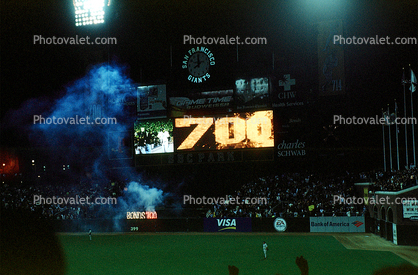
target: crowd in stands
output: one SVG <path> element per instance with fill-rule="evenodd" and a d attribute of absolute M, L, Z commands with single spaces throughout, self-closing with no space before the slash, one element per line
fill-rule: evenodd
<path fill-rule="evenodd" d="M 416 168 L 407 170 L 387 172 L 375 171 L 357 174 L 347 172 L 342 175 L 324 175 L 304 173 L 289 173 L 264 176 L 243 185 L 235 193 L 229 196 L 234 199 L 239 198 L 239 204 L 226 201 L 222 204 L 208 205 L 205 211 L 207 217 L 274 217 L 278 216 L 289 217 L 332 216 L 357 216 L 365 214 L 367 208 L 362 205 L 347 204 L 335 202 L 335 195 L 344 198 L 358 196 L 354 184 L 360 182 L 374 182 L 368 189 L 372 191 L 397 191 L 418 185 L 417 180 L 418 170 Z M 126 183 L 112 182 L 101 184 L 93 184 L 89 182 L 83 182 L 71 185 L 54 185 L 37 182 L 38 183 L 15 184 L 2 179 L 1 190 L 1 206 L 6 209 L 21 208 L 41 212 L 42 216 L 55 219 L 80 219 L 97 218 L 98 213 L 103 214 L 103 207 L 98 211 L 99 206 L 90 204 L 64 204 L 38 203 L 34 201 L 35 197 L 50 198 L 54 197 L 66 198 L 70 197 L 97 198 L 119 197 L 123 191 Z M 260 199 L 257 204 L 244 198 Z"/>
<path fill-rule="evenodd" d="M 76 185 L 52 185 L 43 183 L 35 182 L 19 184 L 2 182 L 0 191 L 3 209 L 27 209 L 33 211 L 39 212 L 43 217 L 55 219 L 75 219 L 96 218 L 97 209 L 101 206 L 84 203 L 75 204 L 71 202 L 61 204 L 53 203 L 53 200 L 58 201 L 58 199 L 70 198 L 74 201 L 89 198 L 89 203 L 96 198 L 108 198 L 116 196 L 120 186 L 113 183 L 102 186 L 86 183 L 79 183 Z"/>
<path fill-rule="evenodd" d="M 365 182 L 374 183 L 370 185 L 370 191 L 399 191 L 417 185 L 417 168 L 407 170 L 387 172 L 375 171 L 367 173 L 353 174 L 347 173 L 339 176 L 333 175 L 319 175 L 298 173 L 266 176 L 245 184 L 230 197 L 235 199 L 240 198 L 239 203 L 231 203 L 228 201 L 223 204 L 217 204 L 206 211 L 206 217 L 274 217 L 278 216 L 287 217 L 332 216 L 355 216 L 364 215 L 368 209 L 363 205 L 343 203 L 344 198 L 351 198 L 359 196 L 355 189 L 355 183 Z M 255 204 L 250 201 L 255 198 L 261 198 L 260 203 Z"/>
<path fill-rule="evenodd" d="M 359 177 L 363 180 L 367 180 L 370 182 L 374 182 L 373 189 L 372 191 L 398 191 L 406 189 L 413 186 L 417 185 L 417 181 L 418 169 L 416 168 L 412 168 L 407 170 L 396 170 L 388 172 L 377 171 L 373 171 L 366 173 L 361 173 Z"/>
<path fill-rule="evenodd" d="M 303 217 L 324 215 L 325 216 L 360 215 L 364 212 L 363 206 L 345 205 L 346 204 L 337 205 L 333 203 L 333 195 L 338 195 L 342 197 L 351 197 L 355 195 L 354 185 L 351 182 L 351 177 L 348 173 L 343 176 L 322 176 L 311 174 L 294 173 L 262 177 L 254 181 L 244 184 L 232 197 L 240 197 L 240 204 L 232 204 L 215 205 L 212 212 L 208 212 L 209 216 L 216 217 L 236 216 L 237 217 L 273 217 L 278 216 Z M 267 203 L 254 204 L 249 200 L 245 201 L 245 198 L 266 198 Z"/>

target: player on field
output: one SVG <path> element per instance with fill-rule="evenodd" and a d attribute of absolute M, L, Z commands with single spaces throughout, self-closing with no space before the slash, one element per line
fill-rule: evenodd
<path fill-rule="evenodd" d="M 267 257 L 268 246 L 264 240 L 263 245 L 264 258 L 266 259 Z"/>
<path fill-rule="evenodd" d="M 90 242 L 92 239 L 92 231 L 93 230 L 89 229 L 89 233 L 88 231 Z"/>

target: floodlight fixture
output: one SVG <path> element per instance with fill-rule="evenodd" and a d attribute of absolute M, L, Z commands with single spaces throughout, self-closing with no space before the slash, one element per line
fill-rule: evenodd
<path fill-rule="evenodd" d="M 75 9 L 75 26 L 82 26 L 100 24 L 104 23 L 105 15 L 105 0 L 73 0 L 73 4 Z M 107 6 L 111 5 L 110 4 L 110 0 L 107 0 Z"/>

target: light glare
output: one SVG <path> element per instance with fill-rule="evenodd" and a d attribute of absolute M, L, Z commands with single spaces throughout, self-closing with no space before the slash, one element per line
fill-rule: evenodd
<path fill-rule="evenodd" d="M 105 4 L 105 0 L 74 0 L 75 14 L 75 26 L 99 24 L 104 23 L 104 16 L 105 12 L 104 10 Z M 110 4 L 110 0 L 108 4 Z"/>

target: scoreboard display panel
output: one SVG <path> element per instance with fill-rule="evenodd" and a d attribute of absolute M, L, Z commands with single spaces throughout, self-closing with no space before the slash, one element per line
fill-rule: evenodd
<path fill-rule="evenodd" d="M 215 150 L 232 149 L 255 148 L 274 148 L 273 110 L 266 110 L 260 111 L 240 113 L 235 113 L 222 116 L 206 116 L 200 117 L 184 116 L 181 118 L 175 118 L 173 131 L 175 151 L 194 151 Z"/>
<path fill-rule="evenodd" d="M 174 152 L 173 145 L 173 124 L 171 119 L 156 119 L 152 120 L 137 120 L 134 125 L 134 141 L 135 155 L 153 154 L 164 153 L 170 153 Z"/>

